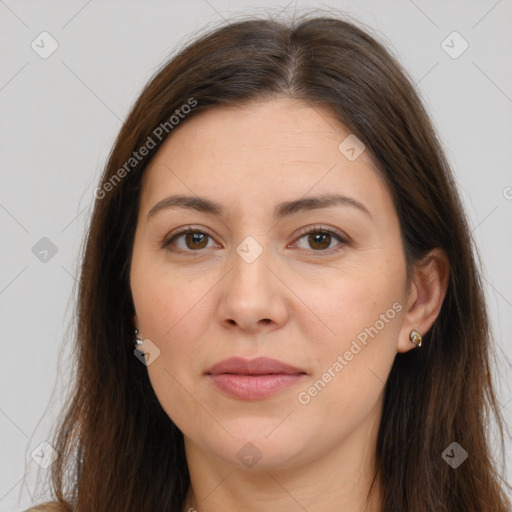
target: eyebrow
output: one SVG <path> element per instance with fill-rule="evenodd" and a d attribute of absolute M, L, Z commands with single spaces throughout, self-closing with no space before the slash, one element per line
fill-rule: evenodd
<path fill-rule="evenodd" d="M 348 206 L 359 210 L 367 214 L 371 219 L 371 214 L 363 204 L 353 198 L 347 196 L 335 194 L 326 194 L 318 196 L 305 197 L 295 200 L 282 202 L 276 205 L 274 209 L 274 217 L 279 220 L 297 213 L 312 210 L 337 206 Z M 220 216 L 224 215 L 224 208 L 221 204 L 206 198 L 195 196 L 173 195 L 163 199 L 154 205 L 148 213 L 148 219 L 154 216 L 161 211 L 173 207 L 178 207 Z"/>

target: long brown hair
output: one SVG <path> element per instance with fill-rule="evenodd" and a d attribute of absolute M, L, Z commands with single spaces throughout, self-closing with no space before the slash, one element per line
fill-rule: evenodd
<path fill-rule="evenodd" d="M 476 253 L 452 174 L 434 129 L 410 79 L 390 53 L 368 31 L 333 16 L 309 16 L 285 23 L 263 18 L 239 20 L 209 31 L 187 46 L 160 69 L 144 89 L 127 118 L 114 145 L 99 187 L 84 252 L 77 300 L 76 379 L 52 443 L 59 455 L 51 468 L 52 492 L 64 511 L 181 511 L 189 481 L 182 434 L 160 405 L 151 386 L 145 366 L 134 356 L 133 304 L 129 284 L 129 273 L 143 171 L 164 140 L 181 124 L 210 107 L 239 105 L 245 102 L 283 96 L 326 107 L 368 147 L 392 193 L 400 222 L 408 269 L 433 248 L 443 248 L 450 262 L 449 284 L 443 306 L 421 349 L 397 355 L 387 382 L 376 452 L 377 478 L 383 485 L 383 512 L 504 512 L 510 507 L 489 444 L 486 421 L 496 420 L 503 444 L 502 421 L 491 377 L 492 340 Z M 454 470 L 441 455 L 455 441 L 470 454 L 466 461 Z M 147 154 L 141 158 L 139 149 L 146 146 Z"/>

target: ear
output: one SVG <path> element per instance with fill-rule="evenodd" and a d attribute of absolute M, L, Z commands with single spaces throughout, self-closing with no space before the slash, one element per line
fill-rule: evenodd
<path fill-rule="evenodd" d="M 138 315 L 134 314 L 133 321 L 134 329 L 137 329 L 139 331 L 137 316 Z"/>
<path fill-rule="evenodd" d="M 449 272 L 449 262 L 445 252 L 441 249 L 437 248 L 432 250 L 419 262 L 415 265 L 409 286 L 405 309 L 397 345 L 397 352 L 404 353 L 416 347 L 410 340 L 409 335 L 412 330 L 418 330 L 423 336 L 431 328 L 441 309 L 447 291 Z"/>

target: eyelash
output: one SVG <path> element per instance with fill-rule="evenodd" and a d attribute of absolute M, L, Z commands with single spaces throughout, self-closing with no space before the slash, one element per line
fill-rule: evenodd
<path fill-rule="evenodd" d="M 317 225 L 310 228 L 305 228 L 305 230 L 300 232 L 296 240 L 299 240 L 307 235 L 316 233 L 327 234 L 337 239 L 341 243 L 333 248 L 322 250 L 318 250 L 310 249 L 314 253 L 326 253 L 330 255 L 340 250 L 342 246 L 348 243 L 347 239 L 340 233 L 332 229 Z M 180 231 L 173 234 L 164 241 L 161 247 L 166 248 L 172 252 L 179 253 L 201 253 L 204 249 L 192 250 L 172 249 L 168 247 L 181 236 L 188 234 L 198 233 L 199 234 L 205 235 L 211 239 L 214 238 L 206 232 L 195 228 L 192 226 L 188 226 Z"/>

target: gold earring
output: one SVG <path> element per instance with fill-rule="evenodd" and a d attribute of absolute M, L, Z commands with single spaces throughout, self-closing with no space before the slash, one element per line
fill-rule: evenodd
<path fill-rule="evenodd" d="M 422 337 L 421 333 L 417 330 L 412 330 L 409 337 L 411 342 L 415 344 L 417 347 L 421 347 L 422 341 Z"/>

